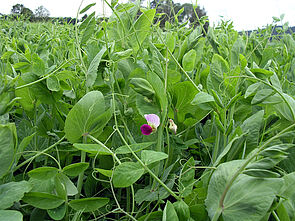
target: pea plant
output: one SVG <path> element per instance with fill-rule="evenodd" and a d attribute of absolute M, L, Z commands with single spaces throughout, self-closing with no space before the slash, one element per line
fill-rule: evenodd
<path fill-rule="evenodd" d="M 294 138 L 295 116 L 294 84 L 295 76 L 295 42 L 293 33 L 288 33 L 288 26 L 276 27 L 278 20 L 264 29 L 249 33 L 240 33 L 234 30 L 231 22 L 223 21 L 217 26 L 204 29 L 207 18 L 198 18 L 199 26 L 189 28 L 184 24 L 178 24 L 176 13 L 174 22 L 166 22 L 165 27 L 160 27 L 156 9 L 143 8 L 137 3 L 119 4 L 115 1 L 104 1 L 114 12 L 108 19 L 97 19 L 94 12 L 81 22 L 74 25 L 53 23 L 31 23 L 25 20 L 2 20 L 0 24 L 0 102 L 0 220 L 14 221 L 29 220 L 89 220 L 192 221 L 245 220 L 249 221 L 286 220 L 295 220 L 295 164 Z M 95 3 L 79 9 L 77 17 L 86 13 Z M 275 28 L 278 35 L 272 35 Z"/>

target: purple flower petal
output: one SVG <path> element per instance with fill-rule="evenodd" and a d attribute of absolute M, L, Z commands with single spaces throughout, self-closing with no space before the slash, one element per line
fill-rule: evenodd
<path fill-rule="evenodd" d="M 156 129 L 160 124 L 160 118 L 155 114 L 145 114 L 144 116 L 148 123 L 150 125 L 154 126 Z"/>
<path fill-rule="evenodd" d="M 152 127 L 150 125 L 144 124 L 143 124 L 140 129 L 141 129 L 142 134 L 145 135 L 150 135 L 152 132 Z"/>

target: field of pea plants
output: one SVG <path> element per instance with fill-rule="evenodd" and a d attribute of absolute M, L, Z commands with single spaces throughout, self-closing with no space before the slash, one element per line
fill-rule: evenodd
<path fill-rule="evenodd" d="M 277 35 L 272 35 L 276 23 L 256 32 L 239 34 L 228 21 L 206 30 L 201 25 L 194 28 L 178 23 L 176 13 L 174 22 L 166 22 L 165 27 L 159 27 L 158 16 L 155 9 L 142 8 L 133 2 L 120 5 L 110 5 L 114 12 L 108 20 L 97 20 L 94 13 L 76 25 L 52 23 L 31 23 L 25 20 L 1 20 L 0 25 L 0 215 L 0 221 L 41 221 L 46 220 L 83 221 L 106 220 L 171 221 L 295 221 L 295 151 L 294 147 L 295 125 L 295 34 L 286 34 L 287 24 L 276 29 Z M 93 5 L 80 7 L 79 14 L 84 15 Z M 198 18 L 201 24 L 207 21 L 203 18 Z"/>

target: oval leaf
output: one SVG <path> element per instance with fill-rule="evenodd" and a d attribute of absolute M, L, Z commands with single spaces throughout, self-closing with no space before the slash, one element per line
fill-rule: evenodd
<path fill-rule="evenodd" d="M 73 200 L 70 201 L 69 204 L 72 208 L 78 211 L 88 212 L 92 212 L 106 205 L 109 201 L 109 199 L 108 198 L 104 198 L 95 197 L 91 198 L 88 198 Z"/>
<path fill-rule="evenodd" d="M 54 167 L 41 167 L 34 169 L 28 172 L 28 175 L 32 178 L 43 180 L 47 179 L 51 179 L 53 177 L 58 173 L 58 169 Z"/>
<path fill-rule="evenodd" d="M 10 210 L 0 210 L 0 220 L 11 221 L 23 221 L 23 217 L 22 213 L 18 212 L 20 211 Z"/>
<path fill-rule="evenodd" d="M 36 192 L 28 192 L 30 193 L 26 193 L 22 200 L 27 203 L 37 208 L 44 209 L 53 209 L 58 207 L 66 201 L 55 195 L 50 194 L 46 193 Z"/>
<path fill-rule="evenodd" d="M 144 173 L 144 169 L 142 167 L 139 163 L 131 162 L 124 162 L 116 167 L 114 171 L 113 178 L 113 183 L 115 187 L 127 187 L 131 185 L 137 181 Z"/>
<path fill-rule="evenodd" d="M 82 163 L 77 163 L 69 165 L 63 168 L 63 173 L 64 173 L 69 176 L 77 176 L 81 173 L 83 172 L 88 168 L 89 164 L 90 163 L 84 163 L 80 162 Z"/>
<path fill-rule="evenodd" d="M 80 14 L 82 14 L 89 10 L 90 8 L 96 5 L 96 3 L 92 3 L 83 8 L 80 12 Z"/>
<path fill-rule="evenodd" d="M 97 144 L 81 144 L 76 143 L 72 145 L 79 150 L 89 153 L 93 154 L 106 155 L 111 155 L 113 154 L 108 151 L 108 150 L 101 146 Z"/>
<path fill-rule="evenodd" d="M 186 53 L 183 57 L 182 63 L 184 70 L 190 72 L 191 70 L 192 72 L 195 66 L 195 63 L 197 54 L 195 50 L 193 49 L 190 50 L 190 51 Z"/>
<path fill-rule="evenodd" d="M 60 220 L 65 216 L 66 210 L 66 206 L 67 205 L 63 204 L 62 205 L 58 207 L 53 209 L 47 210 L 48 215 L 53 219 L 56 220 Z"/>
<path fill-rule="evenodd" d="M 160 152 L 149 150 L 143 150 L 141 153 L 141 158 L 143 162 L 147 165 L 151 164 L 158 161 L 168 158 L 168 155 L 166 153 Z"/>
<path fill-rule="evenodd" d="M 68 114 L 65 123 L 65 129 L 64 127 L 66 137 L 71 143 L 75 143 L 81 140 L 82 136 L 88 133 L 94 136 L 99 135 L 102 131 L 102 129 L 106 124 L 111 116 L 108 118 L 101 118 L 105 112 L 105 104 L 104 97 L 102 93 L 98 91 L 92 91 L 88 93 L 78 101 Z"/>
<path fill-rule="evenodd" d="M 29 192 L 32 188 L 30 183 L 26 181 L 22 181 L 20 182 L 12 182 L 0 185 L 0 199 L 1 197 L 0 205 L 0 209 L 6 209 L 12 206 L 14 202 L 19 202 L 17 201 L 21 200 L 24 195 L 24 193 Z"/>

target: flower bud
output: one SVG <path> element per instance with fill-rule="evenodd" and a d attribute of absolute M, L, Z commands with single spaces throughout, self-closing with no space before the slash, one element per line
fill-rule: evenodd
<path fill-rule="evenodd" d="M 175 134 L 176 134 L 177 128 L 177 126 L 172 119 L 169 119 L 169 129 Z"/>

